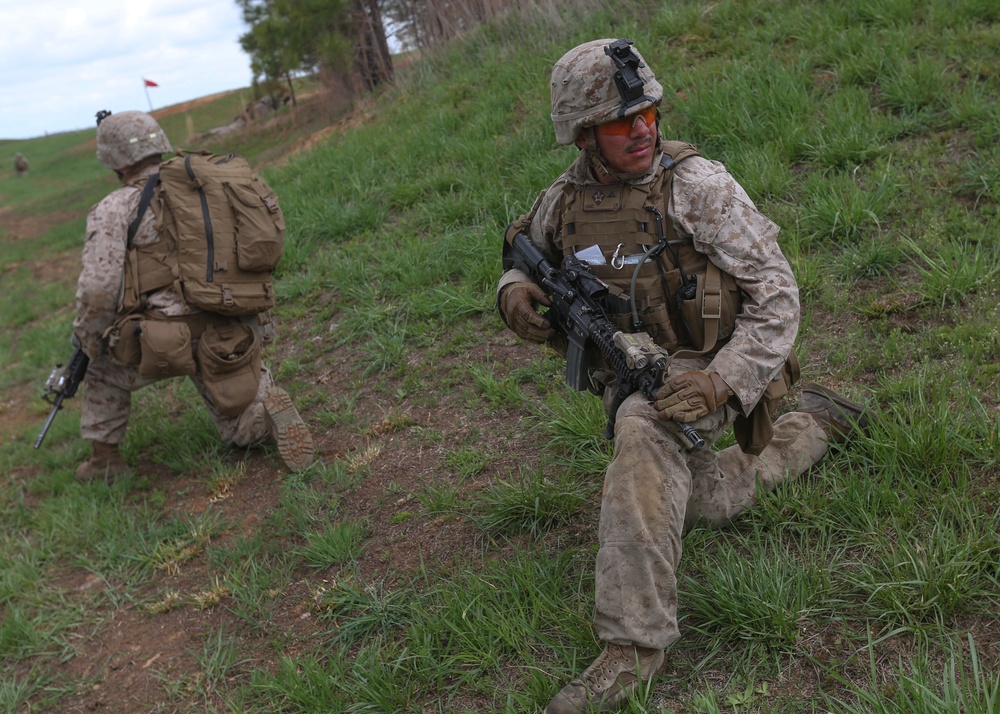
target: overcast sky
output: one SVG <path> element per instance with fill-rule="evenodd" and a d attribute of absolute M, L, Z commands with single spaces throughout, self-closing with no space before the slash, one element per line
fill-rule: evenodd
<path fill-rule="evenodd" d="M 235 0 L 162 0 L 155 2 L 112 0 L 0 0 L 0 139 L 21 139 L 95 126 L 96 111 L 150 110 L 142 78 L 158 83 L 147 92 L 154 109 L 222 91 L 250 86 L 249 58 L 239 46 L 239 36 L 247 30 Z"/>

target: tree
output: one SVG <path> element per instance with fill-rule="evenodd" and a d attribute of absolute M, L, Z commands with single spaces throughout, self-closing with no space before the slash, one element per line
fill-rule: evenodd
<path fill-rule="evenodd" d="M 392 80 L 393 68 L 384 26 L 376 0 L 356 0 L 355 16 L 358 33 L 356 65 L 365 88 L 369 90 L 381 83 Z"/>
<path fill-rule="evenodd" d="M 281 16 L 276 10 L 271 0 L 236 0 L 242 11 L 244 20 L 251 29 L 240 37 L 241 46 L 250 57 L 255 86 L 262 77 L 266 83 L 272 84 L 284 81 L 287 85 L 294 105 L 296 101 L 292 81 L 293 72 L 302 68 L 302 59 L 293 44 L 293 39 L 287 27 L 287 18 Z"/>
<path fill-rule="evenodd" d="M 382 0 L 383 10 L 391 17 L 398 28 L 397 33 L 404 45 L 417 48 L 425 48 L 451 39 L 487 21 L 493 17 L 523 4 L 522 0 Z"/>
<path fill-rule="evenodd" d="M 313 73 L 324 69 L 339 75 L 346 66 L 356 72 L 364 89 L 370 89 L 392 78 L 392 63 L 377 0 L 236 0 L 250 29 L 240 39 L 241 45 L 251 58 L 251 67 L 256 77 L 262 76 L 271 81 L 286 81 L 291 89 L 291 76 L 298 72 Z"/>

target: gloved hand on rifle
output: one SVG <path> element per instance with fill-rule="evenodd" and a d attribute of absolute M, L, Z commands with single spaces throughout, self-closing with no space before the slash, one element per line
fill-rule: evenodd
<path fill-rule="evenodd" d="M 507 285 L 502 289 L 499 299 L 499 307 L 510 328 L 519 336 L 528 341 L 540 343 L 544 342 L 554 335 L 555 331 L 549 321 L 538 313 L 535 308 L 536 304 L 547 306 L 552 305 L 544 292 L 538 285 L 528 282 L 520 282 Z"/>
<path fill-rule="evenodd" d="M 728 399 L 734 393 L 718 373 L 699 370 L 694 370 L 670 377 L 656 393 L 654 407 L 658 412 L 659 419 L 663 421 L 692 422 L 712 413 L 723 407 Z"/>

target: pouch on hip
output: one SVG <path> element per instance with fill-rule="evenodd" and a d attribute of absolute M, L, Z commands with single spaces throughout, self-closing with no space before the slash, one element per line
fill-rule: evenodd
<path fill-rule="evenodd" d="M 190 328 L 184 321 L 152 320 L 146 319 L 139 322 L 141 350 L 141 359 L 139 365 L 140 375 L 145 378 L 161 378 L 193 375 L 197 371 L 192 348 Z"/>
<path fill-rule="evenodd" d="M 142 315 L 136 314 L 131 314 L 118 319 L 109 330 L 107 336 L 110 356 L 118 364 L 130 367 L 138 366 L 141 361 L 141 323 L 143 319 Z"/>
<path fill-rule="evenodd" d="M 206 392 L 217 412 L 222 416 L 231 417 L 239 416 L 254 400 L 260 384 L 261 362 L 261 344 L 256 333 L 249 325 L 237 322 L 208 326 L 200 339 L 197 348 L 197 355 Z"/>

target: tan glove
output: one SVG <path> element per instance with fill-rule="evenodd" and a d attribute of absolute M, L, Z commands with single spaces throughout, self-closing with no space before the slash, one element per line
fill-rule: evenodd
<path fill-rule="evenodd" d="M 536 303 L 548 307 L 551 303 L 541 288 L 534 283 L 520 282 L 507 285 L 502 289 L 499 300 L 499 307 L 509 326 L 517 335 L 528 341 L 541 343 L 553 336 L 555 332 L 550 322 L 539 314 L 535 308 Z"/>
<path fill-rule="evenodd" d="M 734 392 L 725 382 L 718 373 L 695 370 L 670 377 L 657 392 L 654 407 L 658 412 L 659 418 L 664 421 L 693 422 L 723 407 L 728 399 Z"/>

